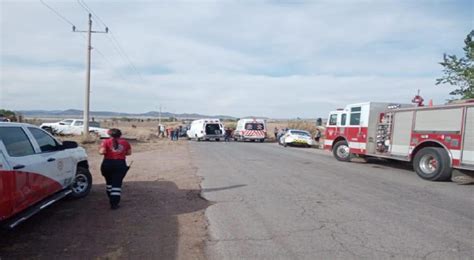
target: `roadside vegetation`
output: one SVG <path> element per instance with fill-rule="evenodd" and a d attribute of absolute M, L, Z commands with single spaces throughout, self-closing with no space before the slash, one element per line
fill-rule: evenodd
<path fill-rule="evenodd" d="M 455 55 L 443 54 L 443 60 L 440 64 L 443 68 L 444 75 L 440 78 L 436 79 L 436 85 L 441 85 L 454 86 L 457 88 L 449 93 L 449 94 L 457 98 L 465 99 L 474 98 L 474 43 L 473 39 L 474 35 L 474 30 L 472 30 L 466 37 L 464 41 L 465 45 L 463 48 L 464 52 L 464 57 L 458 57 Z"/>

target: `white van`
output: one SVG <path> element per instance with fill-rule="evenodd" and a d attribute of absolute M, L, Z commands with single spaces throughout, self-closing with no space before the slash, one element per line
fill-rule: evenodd
<path fill-rule="evenodd" d="M 244 141 L 249 140 L 253 141 L 257 140 L 263 143 L 266 137 L 267 128 L 266 130 L 266 122 L 264 119 L 249 118 L 245 119 L 240 119 L 237 123 L 236 129 L 234 132 L 234 141 Z"/>
<path fill-rule="evenodd" d="M 205 140 L 209 140 L 213 139 L 219 141 L 224 138 L 224 128 L 222 124 L 219 119 L 201 119 L 197 120 L 194 120 L 191 124 L 190 128 L 187 132 L 188 139 L 194 139 L 198 141 Z"/>

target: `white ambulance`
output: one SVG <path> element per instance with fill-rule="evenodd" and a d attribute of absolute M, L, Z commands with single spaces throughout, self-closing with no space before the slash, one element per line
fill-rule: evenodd
<path fill-rule="evenodd" d="M 267 128 L 266 130 L 266 122 L 264 119 L 248 118 L 244 119 L 240 119 L 237 123 L 236 129 L 234 132 L 234 140 L 237 141 L 247 141 L 245 140 L 255 141 L 257 140 L 263 143 L 266 137 Z"/>
<path fill-rule="evenodd" d="M 190 128 L 187 132 L 188 139 L 194 139 L 198 141 L 207 140 L 205 141 L 212 140 L 219 141 L 224 138 L 224 127 L 222 123 L 221 123 L 219 119 L 215 119 L 209 118 L 211 119 L 203 119 L 195 120 L 191 123 Z"/>

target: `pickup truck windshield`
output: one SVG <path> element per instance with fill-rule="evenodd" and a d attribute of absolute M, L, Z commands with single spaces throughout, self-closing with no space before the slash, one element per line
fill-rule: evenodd
<path fill-rule="evenodd" d="M 65 125 L 71 125 L 73 121 L 74 120 L 64 120 L 59 123 L 63 123 Z"/>

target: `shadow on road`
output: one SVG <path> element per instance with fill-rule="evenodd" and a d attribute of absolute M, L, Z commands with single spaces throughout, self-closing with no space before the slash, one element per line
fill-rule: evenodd
<path fill-rule="evenodd" d="M 12 231 L 0 231 L 0 259 L 21 258 L 39 258 L 43 259 L 72 258 L 76 259 L 105 258 L 111 259 L 119 258 L 166 259 L 175 259 L 177 255 L 178 241 L 183 232 L 179 230 L 178 215 L 205 210 L 210 204 L 200 197 L 200 190 L 183 190 L 178 188 L 174 182 L 164 181 L 152 181 L 148 182 L 124 182 L 124 195 L 120 209 L 114 211 L 109 209 L 104 185 L 94 185 L 90 195 L 83 199 L 70 201 L 65 200 L 54 205 L 30 219 Z M 202 247 L 202 244 L 192 246 Z"/>

